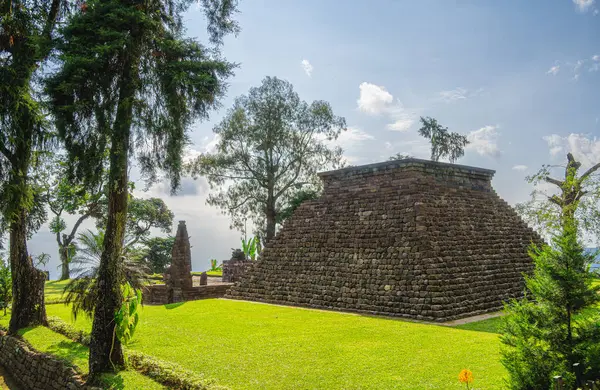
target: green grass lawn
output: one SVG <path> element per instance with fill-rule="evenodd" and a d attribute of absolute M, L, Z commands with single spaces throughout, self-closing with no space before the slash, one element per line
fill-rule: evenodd
<path fill-rule="evenodd" d="M 37 350 L 43 352 L 51 354 L 63 360 L 75 368 L 84 375 L 88 373 L 88 365 L 89 349 L 86 347 L 69 339 L 62 335 L 54 332 L 46 327 L 40 326 L 32 328 L 25 328 L 20 330 L 19 334 Z M 153 390 L 164 389 L 164 387 L 145 376 L 135 371 L 122 371 L 117 374 L 105 374 L 102 378 L 107 388 L 112 389 L 125 389 L 130 390 L 144 389 Z M 5 316 L 0 316 L 0 325 L 8 328 L 9 315 Z"/>
<path fill-rule="evenodd" d="M 495 333 L 499 333 L 501 321 L 502 321 L 502 317 L 499 316 L 476 322 L 469 323 L 461 325 L 455 326 L 455 328 L 459 329 L 476 331 L 483 332 Z"/>
<path fill-rule="evenodd" d="M 140 322 L 133 343 L 128 347 L 167 361 L 175 362 L 188 369 L 202 374 L 234 389 L 390 389 L 463 389 L 456 377 L 460 370 L 466 368 L 472 370 L 476 379 L 475 387 L 482 389 L 500 389 L 505 372 L 499 361 L 499 343 L 497 334 L 364 316 L 216 299 L 210 299 L 163 306 L 146 306 L 142 309 Z M 56 315 L 67 321 L 73 320 L 69 308 L 61 304 L 47 305 L 48 315 Z M 90 331 L 90 322 L 86 317 L 78 317 L 75 327 Z"/>
<path fill-rule="evenodd" d="M 62 295 L 64 287 L 68 284 L 69 280 L 65 280 L 63 281 L 47 281 L 45 285 L 45 302 L 48 304 L 62 301 L 63 298 Z"/>

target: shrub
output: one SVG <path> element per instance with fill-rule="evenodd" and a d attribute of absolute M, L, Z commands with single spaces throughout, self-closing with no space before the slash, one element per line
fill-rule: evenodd
<path fill-rule="evenodd" d="M 63 335 L 69 338 L 74 341 L 86 346 L 89 346 L 90 341 L 90 337 L 89 333 L 79 330 L 75 329 L 72 325 L 65 322 L 60 318 L 55 316 L 48 316 L 48 328 L 55 332 Z"/>
<path fill-rule="evenodd" d="M 577 230 L 573 224 L 565 224 L 562 232 L 553 239 L 554 247 L 546 246 L 541 249 L 533 249 L 530 254 L 535 262 L 534 276 L 526 277 L 527 296 L 520 301 L 512 301 L 506 308 L 507 314 L 503 325 L 501 341 L 504 345 L 502 349 L 502 362 L 509 372 L 509 388 L 521 390 L 548 389 L 551 385 L 551 379 L 555 374 L 563 377 L 568 388 L 573 387 L 575 380 L 574 363 L 580 363 L 583 368 L 579 376 L 584 379 L 594 379 L 600 370 L 600 312 L 596 306 L 600 301 L 600 286 L 593 286 L 594 278 L 587 267 L 593 256 L 584 252 L 577 239 Z"/>
<path fill-rule="evenodd" d="M 187 370 L 174 363 L 166 362 L 135 351 L 128 351 L 128 364 L 137 371 L 170 388 L 185 390 L 223 390 L 228 388 L 216 384 L 214 380 L 205 378 L 202 376 Z"/>

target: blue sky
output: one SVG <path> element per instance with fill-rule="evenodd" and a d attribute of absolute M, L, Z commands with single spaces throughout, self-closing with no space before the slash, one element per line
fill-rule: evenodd
<path fill-rule="evenodd" d="M 206 151 L 214 141 L 212 128 L 237 96 L 258 85 L 265 76 L 276 76 L 290 81 L 303 100 L 329 100 L 336 114 L 346 117 L 349 129 L 338 142 L 346 151 L 345 156 L 351 164 L 360 164 L 381 161 L 398 152 L 428 159 L 428 144 L 417 136 L 418 116 L 432 116 L 452 131 L 468 134 L 472 143 L 459 163 L 497 170 L 493 184 L 500 196 L 512 204 L 527 199 L 531 188 L 523 179 L 544 164 L 561 162 L 569 149 L 585 163 L 600 160 L 600 14 L 600 5 L 592 0 L 418 1 L 275 1 L 241 0 L 238 18 L 242 30 L 239 36 L 225 39 L 223 54 L 230 61 L 239 63 L 221 110 L 213 112 L 209 121 L 195 125 L 192 132 L 193 150 Z M 240 233 L 228 230 L 228 218 L 204 203 L 208 189 L 206 182 L 187 180 L 180 196 L 168 197 L 163 185 L 155 186 L 146 196 L 162 196 L 175 212 L 177 219 L 186 219 L 193 246 L 194 269 L 202 270 L 211 258 L 227 259 L 231 248 L 239 246 Z M 33 253 L 44 251 L 53 255 L 52 274 L 56 272 L 56 246 L 45 226 L 29 244 Z M 185 18 L 189 35 L 207 43 L 203 14 L 193 5 Z"/>

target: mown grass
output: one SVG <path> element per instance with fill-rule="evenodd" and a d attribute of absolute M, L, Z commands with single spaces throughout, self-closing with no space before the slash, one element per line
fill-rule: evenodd
<path fill-rule="evenodd" d="M 455 326 L 454 328 L 458 329 L 474 331 L 482 332 L 495 333 L 500 333 L 500 326 L 503 318 L 499 316 L 476 322 L 469 323 Z"/>
<path fill-rule="evenodd" d="M 21 329 L 18 333 L 36 350 L 50 354 L 64 361 L 69 365 L 74 367 L 80 373 L 86 375 L 88 372 L 88 365 L 89 349 L 81 344 L 75 342 L 60 334 L 54 332 L 46 327 L 40 326 L 37 327 Z M 117 374 L 104 374 L 101 379 L 106 389 L 124 389 L 131 390 L 146 389 L 153 390 L 164 389 L 164 387 L 145 376 L 135 371 L 122 371 Z M 0 325 L 7 327 L 10 316 L 0 316 Z"/>
<path fill-rule="evenodd" d="M 162 306 L 146 306 L 142 309 L 140 322 L 134 340 L 128 347 L 166 361 L 170 361 L 214 379 L 220 384 L 236 389 L 383 389 L 462 389 L 456 377 L 461 369 L 467 368 L 473 371 L 476 378 L 476 389 L 500 389 L 505 372 L 499 361 L 499 343 L 497 334 L 357 315 L 216 299 Z M 47 306 L 48 315 L 56 315 L 67 321 L 73 320 L 69 308 L 60 304 Z M 89 331 L 90 323 L 86 317 L 78 317 L 74 327 Z"/>
<path fill-rule="evenodd" d="M 61 302 L 63 301 L 63 291 L 65 287 L 69 282 L 69 280 L 65 280 L 61 281 L 55 280 L 57 281 L 47 281 L 45 285 L 45 301 L 47 304 Z"/>

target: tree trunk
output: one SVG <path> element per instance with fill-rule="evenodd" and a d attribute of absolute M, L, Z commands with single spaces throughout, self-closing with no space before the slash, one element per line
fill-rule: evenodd
<path fill-rule="evenodd" d="M 60 280 L 66 280 L 70 279 L 70 271 L 69 264 L 68 251 L 68 247 L 67 245 L 59 244 L 59 252 L 61 263 L 61 273 Z"/>
<path fill-rule="evenodd" d="M 15 334 L 21 328 L 37 325 L 47 325 L 47 320 L 44 301 L 44 289 L 45 277 L 44 273 L 36 269 L 33 265 L 32 259 L 28 255 L 26 243 L 26 215 L 23 209 L 18 216 L 10 225 L 10 257 L 12 280 L 13 281 L 12 290 L 13 297 L 12 304 L 12 312 L 9 327 L 9 332 Z"/>
<path fill-rule="evenodd" d="M 99 267 L 97 281 L 99 299 L 95 307 L 91 337 L 89 363 L 90 383 L 94 383 L 100 373 L 114 370 L 124 366 L 124 359 L 121 344 L 115 335 L 115 315 L 122 303 L 121 285 L 124 280 L 122 259 L 128 200 L 128 156 L 132 118 L 132 105 L 135 93 L 135 82 L 133 77 L 138 66 L 130 61 L 126 61 L 122 78 L 122 83 L 119 93 L 119 102 L 112 132 L 109 177 L 108 216 L 104 240 L 104 247 Z"/>
<path fill-rule="evenodd" d="M 43 324 L 47 324 L 47 320 L 44 301 L 45 274 L 35 268 L 27 250 L 27 211 L 24 204 L 26 195 L 29 190 L 27 180 L 31 150 L 31 132 L 25 130 L 20 141 L 16 146 L 12 164 L 10 182 L 12 193 L 9 202 L 14 208 L 10 220 L 10 258 L 12 282 L 12 313 L 9 325 L 9 332 L 14 334 L 20 329 L 25 327 Z M 23 129 L 31 129 L 30 123 L 23 123 Z"/>
<path fill-rule="evenodd" d="M 128 180 L 126 167 L 127 163 L 128 135 L 125 139 L 113 139 L 111 150 L 110 182 L 111 186 L 108 198 L 108 217 L 104 241 L 104 246 L 98 272 L 98 294 L 99 300 L 95 306 L 90 346 L 89 369 L 91 377 L 95 377 L 98 373 L 110 371 L 119 366 L 123 366 L 124 362 L 120 341 L 116 338 L 114 317 L 122 302 L 120 287 L 122 282 L 122 262 L 121 258 L 124 238 L 128 196 L 127 187 Z"/>

